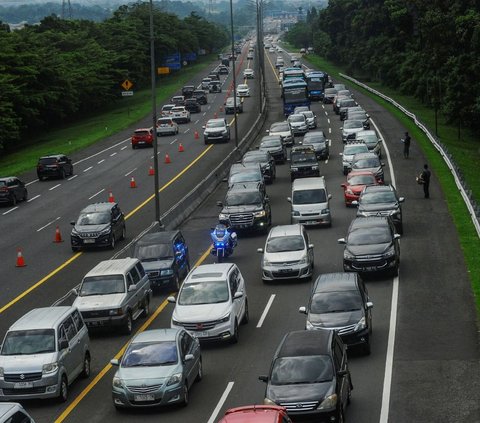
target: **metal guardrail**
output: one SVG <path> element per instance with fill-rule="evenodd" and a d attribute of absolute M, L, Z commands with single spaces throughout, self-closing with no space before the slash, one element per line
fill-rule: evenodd
<path fill-rule="evenodd" d="M 461 170 L 454 161 L 452 156 L 448 151 L 447 147 L 436 137 L 431 133 L 424 123 L 419 120 L 416 115 L 391 98 L 361 82 L 350 76 L 340 73 L 339 75 L 383 99 L 396 107 L 413 120 L 417 127 L 421 129 L 442 157 L 451 172 L 457 187 L 466 205 L 477 233 L 477 236 L 480 237 L 480 205 L 476 203 L 475 199 L 471 190 L 469 189 Z"/>

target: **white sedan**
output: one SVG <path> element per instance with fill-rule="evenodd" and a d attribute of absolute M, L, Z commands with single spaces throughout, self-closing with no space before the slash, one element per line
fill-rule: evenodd
<path fill-rule="evenodd" d="M 249 68 L 248 68 L 244 70 L 243 73 L 244 78 L 251 79 L 255 78 L 254 77 L 254 70 Z"/>
<path fill-rule="evenodd" d="M 250 96 L 248 84 L 239 84 L 237 87 L 237 96 L 242 97 L 248 97 Z"/>

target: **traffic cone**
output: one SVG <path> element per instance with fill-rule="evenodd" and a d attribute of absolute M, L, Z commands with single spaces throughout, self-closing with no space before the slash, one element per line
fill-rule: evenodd
<path fill-rule="evenodd" d="M 54 243 L 59 243 L 63 242 L 60 231 L 59 226 L 56 226 L 55 234 Z"/>
<path fill-rule="evenodd" d="M 194 139 L 199 139 L 199 135 L 198 131 L 195 131 L 194 134 Z"/>
<path fill-rule="evenodd" d="M 109 191 L 109 195 L 108 200 L 109 203 L 114 203 L 115 201 L 112 191 Z"/>
<path fill-rule="evenodd" d="M 154 176 L 155 174 L 155 172 L 153 166 L 150 166 L 148 173 L 149 176 Z"/>
<path fill-rule="evenodd" d="M 170 164 L 171 162 L 170 158 L 167 152 L 165 155 L 165 161 L 163 161 L 167 164 Z"/>
<path fill-rule="evenodd" d="M 184 152 L 184 148 L 182 144 L 183 143 L 179 143 L 178 152 Z"/>
<path fill-rule="evenodd" d="M 131 178 L 130 184 L 130 188 L 136 188 L 137 186 L 136 187 L 136 182 L 133 176 Z"/>
<path fill-rule="evenodd" d="M 22 253 L 21 248 L 17 249 L 17 256 L 16 263 L 16 267 L 24 267 L 26 266 Z"/>

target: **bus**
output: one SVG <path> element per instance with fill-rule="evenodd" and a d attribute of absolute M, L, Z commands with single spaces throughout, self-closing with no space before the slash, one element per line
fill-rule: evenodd
<path fill-rule="evenodd" d="M 282 87 L 282 94 L 284 114 L 286 117 L 293 113 L 295 107 L 302 106 L 308 106 L 310 109 L 310 99 L 308 95 L 308 90 L 307 83 L 301 78 L 291 78 L 283 82 Z"/>
<path fill-rule="evenodd" d="M 308 95 L 311 100 L 323 100 L 326 80 L 328 81 L 328 75 L 321 71 L 311 71 L 306 74 L 306 80 L 308 88 Z"/>

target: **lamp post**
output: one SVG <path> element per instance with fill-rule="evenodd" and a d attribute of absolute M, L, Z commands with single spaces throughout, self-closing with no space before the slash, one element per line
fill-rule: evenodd
<path fill-rule="evenodd" d="M 231 27 L 231 48 L 232 60 L 233 82 L 233 86 L 234 108 L 234 124 L 235 142 L 235 146 L 238 147 L 238 136 L 237 113 L 237 106 L 236 83 L 236 78 L 235 55 L 234 38 L 233 15 L 233 4 L 232 0 L 230 0 Z"/>
<path fill-rule="evenodd" d="M 155 221 L 158 222 L 161 228 L 160 212 L 159 189 L 159 184 L 158 147 L 157 142 L 156 119 L 157 114 L 156 105 L 156 83 L 155 60 L 154 33 L 153 4 L 153 0 L 149 0 L 150 10 L 150 50 L 151 72 L 151 87 L 152 109 L 153 146 L 154 154 L 154 173 L 155 215 Z"/>

